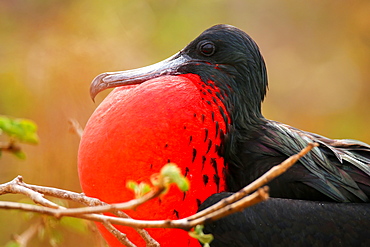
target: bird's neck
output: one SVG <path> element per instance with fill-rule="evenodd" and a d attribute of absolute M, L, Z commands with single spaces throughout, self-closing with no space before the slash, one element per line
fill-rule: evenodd
<path fill-rule="evenodd" d="M 219 71 L 214 72 L 213 74 L 207 73 L 203 75 L 201 73 L 195 74 L 189 73 L 180 75 L 191 79 L 199 89 L 200 94 L 204 94 L 204 98 L 208 98 L 208 103 L 218 107 L 226 126 L 225 138 L 223 141 L 224 147 L 219 155 L 232 162 L 238 163 L 238 159 L 237 155 L 239 143 L 254 139 L 261 132 L 259 131 L 267 121 L 263 116 L 261 112 L 261 101 L 256 96 L 251 94 L 248 90 L 242 91 L 237 91 L 237 77 L 230 77 L 224 73 Z"/>

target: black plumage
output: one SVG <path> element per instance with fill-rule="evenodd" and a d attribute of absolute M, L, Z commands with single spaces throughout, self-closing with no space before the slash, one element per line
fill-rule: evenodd
<path fill-rule="evenodd" d="M 301 199 L 330 201 L 347 202 L 368 202 L 370 193 L 370 149 L 369 145 L 358 141 L 350 140 L 334 140 L 310 133 L 299 130 L 287 125 L 272 121 L 267 121 L 260 130 L 258 136 L 254 139 L 246 141 L 240 144 L 239 158 L 243 161 L 243 165 L 234 167 L 230 166 L 229 173 L 229 187 L 236 190 L 245 185 L 238 181 L 251 182 L 274 165 L 278 164 L 287 157 L 296 153 L 310 142 L 316 142 L 320 144 L 319 148 L 315 148 L 284 174 L 274 180 L 270 184 L 271 196 L 277 197 Z M 245 171 L 240 173 L 240 167 Z"/>
<path fill-rule="evenodd" d="M 370 205 L 365 203 L 345 203 L 321 202 L 302 200 L 296 200 L 276 198 L 272 198 L 266 201 L 245 209 L 241 212 L 236 213 L 205 226 L 204 233 L 213 233 L 214 239 L 211 243 L 211 247 L 223 247 L 274 246 L 366 246 L 370 246 Z M 232 193 L 219 193 L 211 196 L 199 207 L 201 209 L 213 204 Z"/>

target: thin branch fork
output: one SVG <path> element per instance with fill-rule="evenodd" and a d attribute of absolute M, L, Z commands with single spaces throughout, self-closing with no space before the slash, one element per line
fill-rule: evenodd
<path fill-rule="evenodd" d="M 59 211 L 55 211 L 58 213 L 51 213 L 49 208 L 64 210 L 68 210 L 67 209 L 51 202 L 43 197 L 45 195 L 77 202 L 89 206 L 84 209 L 96 208 L 93 206 L 110 205 L 95 198 L 88 197 L 83 194 L 55 188 L 27 184 L 23 180 L 22 176 L 18 176 L 14 179 L 7 183 L 0 185 L 0 195 L 8 193 L 19 194 L 23 194 L 29 197 L 36 203 L 45 206 L 41 207 L 35 205 L 23 204 L 11 202 L 0 202 L 0 208 L 9 209 L 19 209 L 25 211 L 35 212 L 57 217 Z M 159 246 L 158 242 L 151 237 L 146 230 L 137 228 L 133 227 L 145 241 L 147 247 L 155 247 Z M 130 242 L 125 240 L 124 234 L 115 229 L 114 226 L 108 227 L 104 221 L 103 224 L 119 241 L 125 241 L 120 243 L 130 247 Z M 126 218 L 130 218 L 127 214 L 122 211 L 112 209 L 115 207 L 109 207 L 109 211 L 119 217 Z M 80 216 L 75 218 L 81 218 Z"/>
<path fill-rule="evenodd" d="M 11 181 L 0 186 L 0 195 L 9 193 L 18 194 L 22 194 L 28 197 L 34 201 L 36 203 L 52 208 L 59 208 L 66 209 L 44 198 L 44 195 L 38 192 L 23 186 L 23 179 L 21 176 L 17 176 L 16 178 Z"/>
<path fill-rule="evenodd" d="M 0 185 L 0 195 L 8 193 L 19 194 L 23 194 L 29 197 L 36 203 L 45 206 L 45 207 L 58 209 L 53 214 L 54 217 L 59 218 L 63 216 L 71 216 L 81 214 L 112 212 L 119 210 L 123 210 L 134 209 L 145 202 L 157 197 L 165 190 L 165 187 L 156 187 L 151 191 L 139 198 L 131 200 L 127 202 L 112 204 L 107 204 L 95 198 L 88 197 L 81 193 L 70 192 L 70 191 L 41 186 L 29 185 L 23 182 L 22 176 L 18 176 L 14 179 L 7 183 Z M 43 197 L 46 195 L 57 197 L 61 199 L 65 199 L 79 202 L 89 206 L 89 207 L 67 209 L 49 201 Z"/>

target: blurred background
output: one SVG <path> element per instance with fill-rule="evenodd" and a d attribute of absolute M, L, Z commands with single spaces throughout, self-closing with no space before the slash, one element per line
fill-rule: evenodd
<path fill-rule="evenodd" d="M 351 138 L 370 143 L 370 38 L 370 1 L 364 0 L 342 1 L 258 1 L 224 0 L 205 1 L 193 0 L 114 0 L 110 1 L 94 0 L 10 0 L 0 0 L 0 114 L 31 119 L 37 123 L 39 128 L 40 144 L 36 146 L 23 145 L 28 158 L 22 161 L 8 154 L 3 154 L 0 160 L 0 183 L 6 182 L 21 174 L 27 183 L 55 187 L 80 192 L 77 169 L 78 136 L 70 133 L 68 119 L 76 119 L 83 127 L 91 114 L 107 93 L 98 96 L 94 104 L 89 97 L 89 85 L 94 77 L 103 72 L 130 69 L 147 65 L 163 60 L 181 49 L 204 30 L 214 24 L 225 23 L 237 26 L 252 36 L 259 46 L 267 64 L 269 79 L 269 91 L 263 109 L 265 117 L 332 138 Z M 8 242 L 13 233 L 22 233 L 27 227 L 23 214 L 0 210 L 0 247 Z M 90 235 L 67 231 L 63 234 L 64 240 L 57 246 L 94 246 L 95 239 Z M 0 200 L 18 200 L 21 196 L 2 196 Z M 41 246 L 51 246 L 46 240 Z M 41 242 L 34 241 L 34 247 Z"/>

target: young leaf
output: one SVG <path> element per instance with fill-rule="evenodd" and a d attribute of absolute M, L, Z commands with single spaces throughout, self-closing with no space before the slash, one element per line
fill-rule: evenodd
<path fill-rule="evenodd" d="M 20 244 L 13 240 L 12 240 L 8 242 L 7 242 L 5 246 L 3 247 L 20 247 Z"/>
<path fill-rule="evenodd" d="M 26 157 L 26 156 L 24 152 L 20 150 L 16 151 L 11 152 L 17 157 L 17 158 L 22 159 L 24 160 Z"/>
<path fill-rule="evenodd" d="M 11 137 L 19 141 L 32 144 L 37 144 L 39 140 L 37 133 L 37 126 L 33 121 L 25 119 L 14 119 L 4 116 L 0 116 L 0 129 L 5 133 Z"/>
<path fill-rule="evenodd" d="M 204 243 L 203 247 L 210 247 L 210 243 L 212 242 L 214 238 L 212 234 L 207 234 L 203 233 L 203 230 L 204 226 L 202 225 L 197 225 L 194 229 L 194 231 L 190 231 L 189 234 L 192 237 L 196 239 L 202 243 L 203 245 Z"/>
<path fill-rule="evenodd" d="M 185 191 L 189 190 L 189 182 L 187 178 L 183 176 L 180 169 L 176 164 L 172 163 L 168 163 L 161 169 L 160 176 L 161 176 L 168 179 L 168 184 L 174 183 L 178 186 L 181 191 Z"/>
<path fill-rule="evenodd" d="M 126 185 L 126 187 L 134 191 L 135 191 L 138 185 L 135 181 L 129 180 Z"/>
<path fill-rule="evenodd" d="M 147 193 L 151 190 L 151 188 L 147 183 L 143 182 L 142 182 L 139 184 L 138 185 L 135 181 L 131 181 L 131 180 L 127 182 L 126 187 L 134 191 L 135 195 L 135 198 L 139 198 L 146 194 Z"/>

